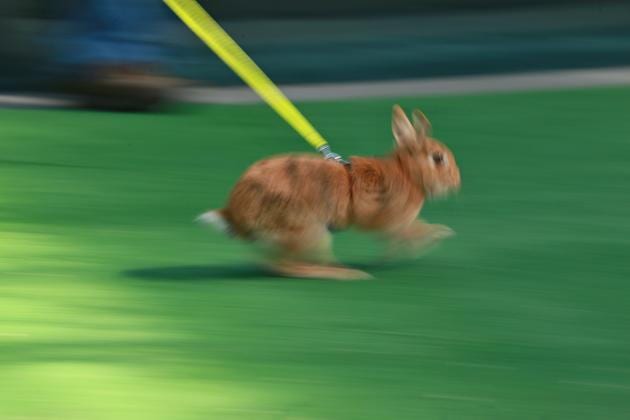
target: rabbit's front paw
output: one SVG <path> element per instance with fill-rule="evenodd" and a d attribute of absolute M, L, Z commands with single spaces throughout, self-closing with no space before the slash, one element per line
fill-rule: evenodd
<path fill-rule="evenodd" d="M 455 231 L 451 228 L 445 225 L 434 224 L 430 226 L 429 232 L 428 234 L 432 239 L 437 240 L 445 239 L 451 237 L 455 235 Z"/>
<path fill-rule="evenodd" d="M 411 248 L 416 255 L 419 256 L 423 254 L 423 252 L 427 250 L 441 241 L 447 238 L 454 236 L 455 234 L 454 230 L 447 226 L 435 224 L 436 225 L 427 225 L 424 234 L 410 241 Z"/>

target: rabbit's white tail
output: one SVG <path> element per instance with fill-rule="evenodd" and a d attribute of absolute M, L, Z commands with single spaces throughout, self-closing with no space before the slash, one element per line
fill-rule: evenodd
<path fill-rule="evenodd" d="M 218 231 L 230 235 L 232 234 L 232 230 L 230 225 L 226 219 L 225 219 L 220 210 L 212 210 L 199 215 L 196 219 L 197 222 L 212 226 Z"/>

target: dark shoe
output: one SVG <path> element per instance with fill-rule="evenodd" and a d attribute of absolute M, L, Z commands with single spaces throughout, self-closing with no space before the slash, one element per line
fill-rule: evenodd
<path fill-rule="evenodd" d="M 156 110 L 168 101 L 170 90 L 182 83 L 174 79 L 166 77 L 137 66 L 117 66 L 100 66 L 92 68 L 83 78 L 70 84 L 68 92 L 77 95 L 81 106 L 90 109 L 117 111 L 138 112 Z"/>

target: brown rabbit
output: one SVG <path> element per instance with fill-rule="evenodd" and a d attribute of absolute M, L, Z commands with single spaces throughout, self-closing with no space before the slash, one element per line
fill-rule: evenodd
<path fill-rule="evenodd" d="M 313 155 L 289 155 L 272 157 L 253 164 L 235 185 L 225 208 L 204 213 L 199 217 L 200 221 L 211 224 L 238 237 L 262 243 L 269 252 L 268 259 L 270 268 L 279 274 L 294 277 L 308 277 L 342 279 L 358 279 L 371 277 L 366 273 L 334 264 L 330 231 L 354 226 L 362 230 L 382 233 L 394 245 L 408 246 L 427 243 L 452 235 L 453 231 L 446 226 L 427 224 L 417 219 L 425 199 L 445 195 L 460 188 L 460 173 L 452 153 L 445 145 L 430 137 L 430 123 L 420 111 L 413 111 L 413 125 L 397 104 L 393 109 L 392 128 L 396 146 L 392 154 L 384 158 L 352 157 L 348 166 Z"/>

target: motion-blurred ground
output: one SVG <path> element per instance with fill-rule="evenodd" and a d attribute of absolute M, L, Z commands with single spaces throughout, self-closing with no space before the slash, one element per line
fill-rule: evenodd
<path fill-rule="evenodd" d="M 630 153 L 629 89 L 604 89 L 301 104 L 303 111 L 343 154 L 384 154 L 390 147 L 389 113 L 393 102 L 425 110 L 437 133 L 458 154 L 464 187 L 457 199 L 427 205 L 423 215 L 430 221 L 451 225 L 459 235 L 416 262 L 390 267 L 371 267 L 378 245 L 353 232 L 337 235 L 337 250 L 343 261 L 364 266 L 378 277 L 376 281 L 346 283 L 268 278 L 255 269 L 246 246 L 197 227 L 191 221 L 203 209 L 221 205 L 233 181 L 252 162 L 270 153 L 308 150 L 306 145 L 264 105 L 190 106 L 168 115 L 75 112 L 64 110 L 0 110 L 0 418 L 87 419 L 444 418 L 515 419 L 549 418 L 626 419 L 630 413 L 630 320 L 627 309 L 630 234 L 627 157 Z"/>

